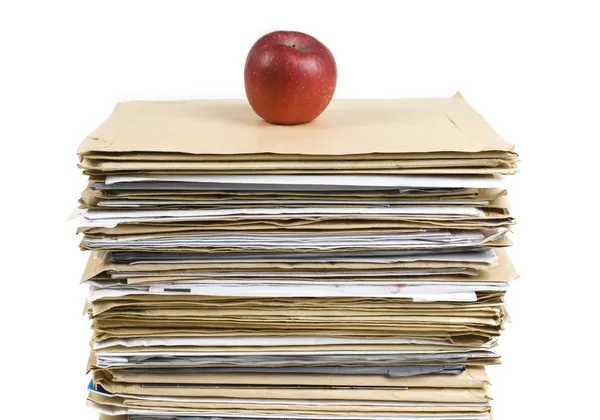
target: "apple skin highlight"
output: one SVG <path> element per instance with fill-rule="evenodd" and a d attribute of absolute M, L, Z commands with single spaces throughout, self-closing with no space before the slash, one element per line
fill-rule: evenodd
<path fill-rule="evenodd" d="M 308 34 L 292 31 L 276 31 L 267 34 L 258 39 L 250 50 L 246 60 L 244 72 L 245 89 L 248 100 L 253 110 L 268 123 L 289 125 L 306 123 L 315 119 L 325 110 L 333 97 L 337 80 L 337 67 L 332 53 L 324 44 Z"/>

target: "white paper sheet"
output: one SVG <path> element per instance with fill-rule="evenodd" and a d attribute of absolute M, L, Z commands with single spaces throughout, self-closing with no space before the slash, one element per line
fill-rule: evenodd
<path fill-rule="evenodd" d="M 294 200 L 239 200 L 235 199 L 227 200 L 189 200 L 185 201 L 171 200 L 151 200 L 114 199 L 110 200 L 101 200 L 96 204 L 100 207 L 140 207 L 138 208 L 157 206 L 219 206 L 226 207 L 230 206 L 259 205 L 267 206 L 269 205 L 284 206 L 288 205 L 301 206 L 311 206 L 318 205 L 322 206 L 333 205 L 358 206 L 420 205 L 466 205 L 475 207 L 488 205 L 490 201 L 480 200 L 454 200 L 448 199 L 444 201 L 437 200 L 433 201 L 397 200 L 381 200 L 373 201 L 362 200 L 358 201 L 344 200 L 308 200 L 304 199 Z"/>
<path fill-rule="evenodd" d="M 116 338 L 104 340 L 101 342 L 94 342 L 93 348 L 97 350 L 113 346 L 136 347 L 142 346 L 146 347 L 157 346 L 229 346 L 233 347 L 256 346 L 305 346 L 355 344 L 417 344 L 446 345 L 451 346 L 452 344 L 446 341 L 411 339 L 388 339 L 372 338 L 368 339 L 335 337 L 268 337 L 246 336 L 224 337 L 210 337 L 159 337 L 137 338 Z"/>
<path fill-rule="evenodd" d="M 109 290 L 125 290 L 147 291 L 151 293 L 166 293 L 178 290 L 185 295 L 189 289 L 189 294 L 203 294 L 202 291 L 206 289 L 221 288 L 234 290 L 248 288 L 255 289 L 257 293 L 262 293 L 264 289 L 273 288 L 283 290 L 291 290 L 310 287 L 312 289 L 325 291 L 331 288 L 355 287 L 366 290 L 372 288 L 378 290 L 381 285 L 391 289 L 401 289 L 396 292 L 407 295 L 418 294 L 439 294 L 474 291 L 503 291 L 507 289 L 509 283 L 499 282 L 477 282 L 471 281 L 465 282 L 437 281 L 412 281 L 404 283 L 400 281 L 318 281 L 286 280 L 274 281 L 258 280 L 254 281 L 234 280 L 183 280 L 171 282 L 162 282 L 127 284 L 119 282 L 88 280 L 92 291 Z"/>
<path fill-rule="evenodd" d="M 283 356 L 287 357 L 298 356 L 326 356 L 330 355 L 351 356 L 357 356 L 356 350 L 303 351 L 283 351 L 239 352 L 235 351 L 207 352 L 170 352 L 166 350 L 159 352 L 104 352 L 100 351 L 96 352 L 96 356 L 101 357 L 105 360 L 123 360 L 128 357 L 170 357 L 174 358 L 197 357 L 237 357 L 250 356 L 254 357 L 269 356 Z M 479 350 L 467 349 L 456 349 L 451 348 L 444 350 L 397 350 L 360 350 L 360 356 L 379 355 L 440 355 L 454 353 L 469 353 Z M 491 353 L 488 357 L 496 357 L 491 355 Z"/>
<path fill-rule="evenodd" d="M 178 235 L 168 236 L 162 235 L 155 237 L 149 235 L 117 237 L 106 236 L 101 238 L 85 237 L 83 241 L 86 246 L 92 249 L 98 248 L 105 249 L 142 248 L 146 249 L 189 248 L 221 247 L 226 248 L 251 248 L 255 250 L 298 249 L 313 249 L 319 251 L 356 248 L 361 249 L 369 248 L 376 249 L 413 249 L 451 247 L 479 246 L 498 239 L 509 231 L 505 228 L 491 230 L 486 230 L 485 235 L 480 231 L 432 231 L 401 234 L 366 234 L 326 235 L 318 233 L 314 234 L 256 234 L 252 235 L 226 234 L 216 235 L 206 234 Z"/>
<path fill-rule="evenodd" d="M 391 287 L 387 288 L 381 288 L 381 291 L 372 290 L 366 291 L 358 287 L 355 287 L 350 290 L 332 289 L 330 288 L 325 291 L 317 290 L 311 291 L 266 289 L 259 292 L 255 291 L 251 292 L 244 292 L 238 289 L 218 288 L 204 288 L 200 291 L 196 288 L 194 290 L 195 294 L 209 296 L 264 297 L 373 297 L 398 298 L 411 299 L 415 302 L 437 302 L 441 301 L 456 302 L 474 302 L 478 300 L 475 292 L 462 292 L 438 294 L 418 294 L 398 293 L 396 288 Z M 132 295 L 150 294 L 173 295 L 184 294 L 175 292 L 147 292 L 131 291 L 109 290 L 91 291 L 88 296 L 88 302 L 93 302 L 99 299 Z"/>
<path fill-rule="evenodd" d="M 483 211 L 475 207 L 459 206 L 401 206 L 396 207 L 354 207 L 350 208 L 338 207 L 281 208 L 256 208 L 200 209 L 178 210 L 114 210 L 108 211 L 91 209 L 86 212 L 85 218 L 89 220 L 142 218 L 140 219 L 163 218 L 183 218 L 187 217 L 204 218 L 239 216 L 272 216 L 305 215 L 315 216 L 320 215 L 355 215 L 359 214 L 372 215 L 432 215 L 455 216 L 484 216 Z"/>
<path fill-rule="evenodd" d="M 125 182 L 178 182 L 257 185 L 255 184 L 278 185 L 292 185 L 311 186 L 344 186 L 398 188 L 406 187 L 423 188 L 502 188 L 506 182 L 502 176 L 482 175 L 475 176 L 403 175 L 160 175 L 144 176 L 122 175 L 108 175 L 105 182 L 108 185 Z"/>

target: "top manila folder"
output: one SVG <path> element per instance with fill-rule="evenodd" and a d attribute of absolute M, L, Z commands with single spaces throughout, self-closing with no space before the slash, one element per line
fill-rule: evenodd
<path fill-rule="evenodd" d="M 335 100 L 321 117 L 311 123 L 293 126 L 271 125 L 259 119 L 244 100 L 148 101 L 136 101 L 119 103 L 107 120 L 84 140 L 78 150 L 82 168 L 89 173 L 124 172 L 214 171 L 226 172 L 263 171 L 276 173 L 333 170 L 370 172 L 445 173 L 515 173 L 517 156 L 510 144 L 496 133 L 459 93 L 450 98 L 363 100 Z"/>

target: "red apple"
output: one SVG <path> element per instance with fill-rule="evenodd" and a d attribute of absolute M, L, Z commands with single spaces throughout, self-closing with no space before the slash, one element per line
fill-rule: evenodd
<path fill-rule="evenodd" d="M 299 124 L 308 122 L 319 116 L 327 107 L 333 96 L 337 79 L 337 70 L 335 60 L 329 49 L 314 37 L 304 33 L 292 31 L 276 31 L 267 34 L 257 40 L 250 50 L 246 61 L 244 74 L 246 95 L 253 110 L 266 121 L 275 124 Z"/>

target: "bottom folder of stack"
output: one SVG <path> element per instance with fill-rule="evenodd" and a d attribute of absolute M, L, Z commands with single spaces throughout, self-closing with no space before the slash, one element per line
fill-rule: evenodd
<path fill-rule="evenodd" d="M 251 360 L 244 362 L 243 357 L 238 359 L 239 367 L 136 368 L 132 370 L 117 370 L 111 373 L 101 372 L 95 373 L 96 389 L 90 389 L 90 401 L 99 406 L 111 407 L 113 412 L 131 412 L 137 420 L 192 417 L 197 418 L 329 418 L 384 419 L 388 418 L 487 419 L 489 396 L 486 388 L 488 381 L 484 368 L 458 365 L 405 366 L 385 369 L 381 366 L 353 366 L 330 368 L 324 366 L 298 367 L 254 367 Z"/>

